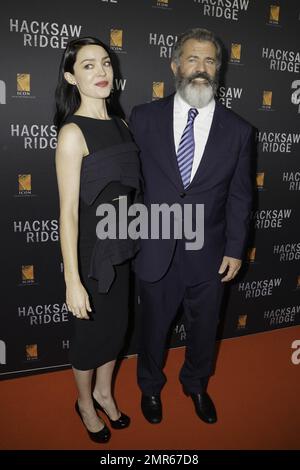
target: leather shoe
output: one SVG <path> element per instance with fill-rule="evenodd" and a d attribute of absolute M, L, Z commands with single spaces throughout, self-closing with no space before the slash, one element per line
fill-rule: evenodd
<path fill-rule="evenodd" d="M 196 413 L 200 419 L 206 423 L 211 424 L 217 422 L 217 416 L 215 407 L 213 402 L 207 392 L 203 392 L 203 393 L 194 394 L 190 394 L 195 406 L 195 409 Z"/>
<path fill-rule="evenodd" d="M 109 420 L 112 427 L 112 428 L 117 429 L 123 429 L 129 426 L 130 422 L 130 417 L 121 412 L 119 413 L 121 413 L 120 417 L 116 420 L 112 420 L 107 413 L 94 397 L 92 397 L 93 399 L 93 403 L 95 408 L 106 414 Z"/>
<path fill-rule="evenodd" d="M 91 440 L 98 443 L 104 443 L 108 442 L 111 436 L 111 435 L 110 431 L 106 425 L 99 431 L 97 432 L 92 432 L 87 429 L 85 425 L 79 408 L 78 401 L 76 401 L 75 406 L 75 410 L 77 414 L 78 414 L 86 429 Z"/>
<path fill-rule="evenodd" d="M 146 396 L 148 395 L 142 395 L 141 402 L 141 408 L 144 416 L 146 420 L 152 424 L 157 424 L 161 422 L 162 418 L 162 406 L 161 402 L 160 395 L 156 394 L 158 395 Z"/>

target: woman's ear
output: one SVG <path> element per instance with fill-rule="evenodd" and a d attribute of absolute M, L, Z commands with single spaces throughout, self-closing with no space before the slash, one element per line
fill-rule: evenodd
<path fill-rule="evenodd" d="M 65 80 L 70 84 L 72 85 L 76 85 L 76 82 L 73 75 L 69 72 L 65 72 L 64 75 Z"/>

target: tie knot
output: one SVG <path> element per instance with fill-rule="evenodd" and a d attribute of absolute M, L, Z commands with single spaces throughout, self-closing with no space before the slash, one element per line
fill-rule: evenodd
<path fill-rule="evenodd" d="M 188 112 L 188 121 L 194 121 L 195 118 L 198 114 L 198 110 L 195 108 L 190 108 Z"/>

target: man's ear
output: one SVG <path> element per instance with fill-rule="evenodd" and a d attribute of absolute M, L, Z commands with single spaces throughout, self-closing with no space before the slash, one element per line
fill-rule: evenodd
<path fill-rule="evenodd" d="M 174 75 L 176 75 L 178 67 L 176 63 L 173 61 L 171 63 L 171 68 Z"/>
<path fill-rule="evenodd" d="M 70 84 L 72 85 L 76 85 L 76 82 L 73 76 L 70 72 L 65 72 L 64 75 L 65 80 Z"/>

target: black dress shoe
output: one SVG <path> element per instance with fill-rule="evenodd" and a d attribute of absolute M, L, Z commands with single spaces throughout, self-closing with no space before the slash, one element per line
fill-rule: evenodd
<path fill-rule="evenodd" d="M 213 402 L 207 392 L 203 392 L 203 393 L 194 394 L 190 394 L 195 406 L 196 414 L 197 412 L 198 417 L 206 423 L 211 424 L 217 422 L 217 416 L 215 407 Z"/>
<path fill-rule="evenodd" d="M 128 427 L 130 423 L 130 417 L 121 412 L 120 411 L 121 415 L 117 420 L 112 420 L 108 415 L 107 413 L 94 397 L 92 397 L 93 399 L 93 403 L 95 408 L 106 414 L 109 420 L 112 427 L 112 428 L 117 429 L 123 429 Z"/>
<path fill-rule="evenodd" d="M 142 395 L 141 402 L 141 408 L 144 416 L 146 420 L 152 424 L 157 424 L 161 422 L 162 418 L 162 406 L 161 402 L 160 395 L 151 395 L 153 396 Z"/>
<path fill-rule="evenodd" d="M 98 443 L 104 443 L 108 442 L 111 436 L 110 430 L 108 429 L 106 425 L 104 425 L 104 428 L 97 432 L 92 432 L 87 429 L 85 425 L 84 425 L 91 440 Z M 81 413 L 79 408 L 78 401 L 76 401 L 75 406 L 75 410 L 79 416 L 82 422 L 84 423 Z"/>

